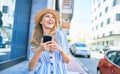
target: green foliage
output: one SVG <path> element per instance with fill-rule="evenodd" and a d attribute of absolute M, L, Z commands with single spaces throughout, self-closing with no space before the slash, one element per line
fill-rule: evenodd
<path fill-rule="evenodd" d="M 68 39 L 68 43 L 69 43 L 73 40 L 70 39 Z"/>

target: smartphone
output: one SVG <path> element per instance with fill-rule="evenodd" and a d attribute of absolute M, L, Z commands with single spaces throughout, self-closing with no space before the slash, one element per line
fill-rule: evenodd
<path fill-rule="evenodd" d="M 52 39 L 52 37 L 47 35 L 44 35 L 43 38 L 43 43 L 49 41 L 53 40 Z"/>

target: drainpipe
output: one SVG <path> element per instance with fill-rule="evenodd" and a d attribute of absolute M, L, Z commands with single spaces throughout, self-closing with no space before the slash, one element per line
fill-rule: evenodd
<path fill-rule="evenodd" d="M 59 0 L 60 11 L 59 15 L 60 13 L 60 21 L 59 28 L 62 29 L 61 27 L 62 25 L 62 8 L 63 0 Z"/>

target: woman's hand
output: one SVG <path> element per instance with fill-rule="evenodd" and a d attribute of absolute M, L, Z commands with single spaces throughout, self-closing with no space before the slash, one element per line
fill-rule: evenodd
<path fill-rule="evenodd" d="M 58 43 L 53 40 L 52 41 L 50 51 L 54 52 L 56 50 L 62 51 L 61 47 L 58 45 Z"/>
<path fill-rule="evenodd" d="M 50 50 L 52 41 L 50 41 L 43 43 L 43 39 L 42 39 L 39 47 L 43 50 L 41 51 Z"/>
<path fill-rule="evenodd" d="M 39 47 L 41 51 L 50 50 L 48 51 L 53 52 L 56 50 L 59 50 L 61 53 L 63 51 L 61 47 L 59 46 L 57 42 L 54 41 L 54 40 L 43 43 L 43 39 L 42 38 L 40 45 L 40 47 Z M 42 49 L 43 50 L 41 50 L 41 49 Z"/>
<path fill-rule="evenodd" d="M 70 62 L 70 58 L 68 54 L 65 52 L 64 51 L 54 40 L 52 40 L 51 47 L 50 51 L 53 52 L 56 50 L 60 50 L 59 51 L 61 54 L 63 58 L 64 62 L 69 63 Z"/>

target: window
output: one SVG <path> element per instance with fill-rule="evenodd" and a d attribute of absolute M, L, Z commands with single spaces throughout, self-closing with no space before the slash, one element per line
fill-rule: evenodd
<path fill-rule="evenodd" d="M 96 30 L 98 30 L 98 24 L 96 27 Z"/>
<path fill-rule="evenodd" d="M 107 0 L 102 1 L 105 2 Z"/>
<path fill-rule="evenodd" d="M 101 22 L 101 27 L 103 27 L 103 22 Z"/>
<path fill-rule="evenodd" d="M 118 66 L 120 67 L 120 52 L 118 51 L 117 50 L 116 56 L 114 60 L 114 63 Z"/>
<path fill-rule="evenodd" d="M 116 52 L 112 51 L 107 53 L 107 58 L 112 62 L 113 62 L 116 54 Z"/>
<path fill-rule="evenodd" d="M 110 18 L 107 19 L 107 24 L 110 24 Z"/>
<path fill-rule="evenodd" d="M 8 6 L 3 6 L 2 12 L 4 13 L 8 13 Z"/>
<path fill-rule="evenodd" d="M 116 14 L 116 21 L 120 21 L 120 14 Z"/>
<path fill-rule="evenodd" d="M 98 5 L 98 9 L 100 6 L 100 2 Z"/>
<path fill-rule="evenodd" d="M 117 0 L 114 0 L 113 3 L 113 7 L 117 4 L 116 1 Z"/>
<path fill-rule="evenodd" d="M 114 0 L 113 3 L 113 7 L 119 4 L 120 4 L 120 0 Z"/>
<path fill-rule="evenodd" d="M 105 13 L 109 12 L 108 11 L 108 7 L 105 8 Z"/>
<path fill-rule="evenodd" d="M 112 35 L 113 33 L 113 31 L 111 31 L 110 30 L 109 35 Z"/>
<path fill-rule="evenodd" d="M 105 34 L 102 34 L 102 37 L 105 37 Z"/>
<path fill-rule="evenodd" d="M 110 40 L 109 43 L 109 45 L 113 46 L 114 45 L 114 41 L 112 40 Z"/>
<path fill-rule="evenodd" d="M 102 12 L 100 12 L 99 17 L 103 16 L 102 15 Z"/>
<path fill-rule="evenodd" d="M 108 42 L 110 41 L 106 41 L 106 45 L 108 45 Z"/>
<path fill-rule="evenodd" d="M 95 20 L 97 20 L 97 16 L 96 15 Z"/>

